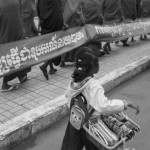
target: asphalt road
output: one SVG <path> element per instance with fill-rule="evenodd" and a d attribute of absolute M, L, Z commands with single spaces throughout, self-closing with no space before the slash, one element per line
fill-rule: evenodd
<path fill-rule="evenodd" d="M 141 112 L 139 115 L 135 115 L 135 114 L 134 110 L 132 110 L 128 109 L 125 113 L 133 119 L 136 123 L 140 125 L 141 129 L 141 132 L 137 134 L 135 138 L 131 141 L 126 144 L 126 147 L 130 147 L 134 149 L 135 150 L 150 150 L 150 99 L 150 70 L 148 70 L 143 73 L 130 80 L 112 91 L 106 95 L 111 99 L 115 98 L 132 100 L 140 106 Z M 61 144 L 65 130 L 68 118 L 66 117 L 58 123 L 56 124 L 52 127 L 40 133 L 34 137 L 17 146 L 16 148 L 12 149 L 13 150 L 60 150 Z"/>

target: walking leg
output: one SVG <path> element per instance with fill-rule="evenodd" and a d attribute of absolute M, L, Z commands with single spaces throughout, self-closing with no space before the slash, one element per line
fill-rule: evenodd
<path fill-rule="evenodd" d="M 49 65 L 49 61 L 46 61 L 46 63 L 45 61 L 43 65 L 39 66 L 44 76 L 48 81 L 49 79 L 47 71 L 47 66 Z"/>

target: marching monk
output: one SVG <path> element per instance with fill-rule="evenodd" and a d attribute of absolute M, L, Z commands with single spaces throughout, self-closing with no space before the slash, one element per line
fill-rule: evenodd
<path fill-rule="evenodd" d="M 83 3 L 82 0 L 66 0 L 65 3 L 64 7 L 63 16 L 64 24 L 70 25 L 68 26 L 71 27 L 76 27 L 76 26 L 84 24 L 83 14 L 82 13 L 82 7 Z"/>
<path fill-rule="evenodd" d="M 104 20 L 104 24 L 107 24 L 109 22 L 115 22 L 122 21 L 123 19 L 123 15 L 121 7 L 121 1 L 119 0 L 102 0 L 102 13 Z M 108 41 L 103 47 L 104 50 L 111 50 L 110 44 Z"/>
<path fill-rule="evenodd" d="M 102 25 L 103 21 L 101 6 L 102 4 L 102 0 L 84 0 L 83 9 L 84 18 L 86 23 L 89 24 L 98 24 Z"/>
<path fill-rule="evenodd" d="M 119 0 L 102 0 L 102 12 L 104 19 L 104 21 L 122 21 L 123 17 L 123 15 L 121 7 L 121 1 Z"/>
<path fill-rule="evenodd" d="M 0 0 L 0 44 L 3 44 L 20 40 L 25 39 L 25 35 L 22 23 L 20 10 L 20 6 L 18 0 Z M 1 92 L 6 92 L 18 89 L 18 84 L 9 84 L 9 82 L 16 78 L 20 79 L 19 80 L 19 83 L 22 83 L 28 80 L 27 74 L 31 69 L 32 68 L 27 68 L 25 69 L 21 69 L 23 70 L 13 72 L 4 76 L 3 79 Z M 3 53 L 2 51 L 1 53 Z"/>
<path fill-rule="evenodd" d="M 101 2 L 102 0 L 70 0 L 66 0 L 64 8 L 63 16 L 65 25 L 66 24 L 70 26 L 68 27 L 74 27 L 85 24 L 86 23 L 95 23 L 102 24 L 103 21 L 101 13 Z"/>
<path fill-rule="evenodd" d="M 140 14 L 139 14 L 141 18 L 149 18 L 150 16 L 150 0 L 141 0 L 140 7 Z M 140 36 L 140 40 L 142 40 L 147 39 L 147 35 L 145 34 Z M 143 38 L 143 36 L 144 36 L 144 37 Z"/>
<path fill-rule="evenodd" d="M 71 0 L 67 0 L 64 7 L 63 18 L 64 16 L 64 23 L 68 25 L 70 27 L 82 26 L 83 25 L 86 23 L 87 24 L 97 24 L 102 25 L 103 21 L 103 19 L 101 9 L 101 1 L 103 0 L 75 0 L 77 1 Z M 65 66 L 65 62 L 72 62 L 74 61 L 74 57 L 76 52 L 76 49 L 69 52 L 65 55 L 62 58 L 61 65 L 62 67 Z M 102 55 L 98 53 L 105 53 L 101 48 L 101 41 L 97 40 L 93 40 L 95 41 L 91 41 L 86 45 L 90 46 L 89 45 L 95 46 L 98 51 L 96 52 L 98 55 Z"/>
<path fill-rule="evenodd" d="M 59 0 L 38 0 L 37 6 L 37 10 L 38 16 L 40 20 L 41 31 L 41 35 L 47 34 L 49 33 L 58 31 L 62 29 L 63 25 L 63 18 L 62 13 L 61 4 Z M 59 55 L 58 57 L 48 60 L 42 65 L 41 64 L 40 68 L 44 76 L 47 80 L 49 80 L 48 71 L 47 73 L 47 69 L 48 65 L 50 67 L 49 74 L 53 74 L 58 70 L 54 68 L 54 65 L 57 64 L 58 66 L 61 60 L 61 58 Z"/>
<path fill-rule="evenodd" d="M 102 3 L 102 0 L 84 0 L 83 9 L 83 13 L 86 25 L 87 24 L 95 24 L 102 25 L 103 23 L 103 19 L 101 7 Z M 100 39 L 96 39 L 92 40 L 85 45 L 87 46 L 94 49 L 95 54 L 98 56 L 102 56 L 106 53 L 109 54 L 109 52 L 108 51 L 104 51 L 102 48 L 101 42 Z"/>
<path fill-rule="evenodd" d="M 65 26 L 69 28 L 70 28 L 83 25 L 84 23 L 84 21 L 82 11 L 82 0 L 65 0 L 64 4 L 63 13 L 63 21 Z M 61 56 L 61 62 L 60 66 L 63 67 L 65 66 L 65 62 L 72 62 L 74 61 L 74 57 L 75 53 L 76 50 L 71 50 L 73 51 L 70 51 L 66 53 Z"/>
<path fill-rule="evenodd" d="M 22 18 L 23 26 L 25 30 L 26 37 L 30 38 L 31 37 L 37 36 L 39 32 L 37 28 L 36 27 L 35 23 L 34 22 L 34 8 L 33 6 L 34 4 L 32 0 L 19 0 L 20 5 L 21 13 Z"/>
<path fill-rule="evenodd" d="M 125 19 L 128 19 L 135 20 L 137 16 L 136 7 L 136 0 L 121 0 L 121 4 L 123 13 Z"/>
<path fill-rule="evenodd" d="M 139 17 L 140 6 L 141 0 L 136 0 L 136 5 L 137 17 Z"/>
<path fill-rule="evenodd" d="M 135 20 L 137 16 L 136 5 L 136 0 L 121 0 L 121 4 L 123 13 L 125 19 L 128 19 Z M 127 42 L 128 39 L 124 39 L 126 40 L 122 40 L 123 44 L 127 46 L 128 45 Z M 131 40 L 133 43 L 134 39 L 133 36 Z"/>
<path fill-rule="evenodd" d="M 140 9 L 140 15 L 143 19 L 144 18 L 150 17 L 150 0 L 141 0 Z"/>

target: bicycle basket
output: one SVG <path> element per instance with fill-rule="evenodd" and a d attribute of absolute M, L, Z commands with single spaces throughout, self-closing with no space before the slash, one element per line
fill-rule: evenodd
<path fill-rule="evenodd" d="M 118 114 L 106 115 L 102 115 L 97 118 L 91 120 L 85 124 L 84 125 L 83 127 L 86 132 L 86 135 L 89 140 L 97 147 L 101 150 L 119 150 L 124 148 L 122 148 L 124 144 L 124 143 L 134 138 L 135 134 L 140 131 L 140 127 L 133 121 L 127 116 L 122 113 L 116 113 Z"/>

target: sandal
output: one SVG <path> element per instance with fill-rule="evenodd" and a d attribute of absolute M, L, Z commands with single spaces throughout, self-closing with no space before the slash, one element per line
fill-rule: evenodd
<path fill-rule="evenodd" d="M 53 70 L 49 70 L 49 74 L 53 74 L 58 70 L 56 69 L 51 69 Z"/>
<path fill-rule="evenodd" d="M 48 74 L 46 69 L 41 66 L 38 67 L 41 69 L 41 70 L 43 74 L 47 81 L 48 80 L 49 80 Z"/>
<path fill-rule="evenodd" d="M 19 88 L 19 86 L 17 85 L 12 85 L 7 89 L 3 88 L 5 89 L 1 89 L 1 92 L 7 92 L 15 90 Z"/>
<path fill-rule="evenodd" d="M 60 67 L 65 67 L 65 62 L 63 60 L 60 64 Z"/>
<path fill-rule="evenodd" d="M 27 78 L 29 77 L 25 76 L 20 79 L 19 80 L 18 84 L 20 84 L 25 82 L 29 79 Z"/>

